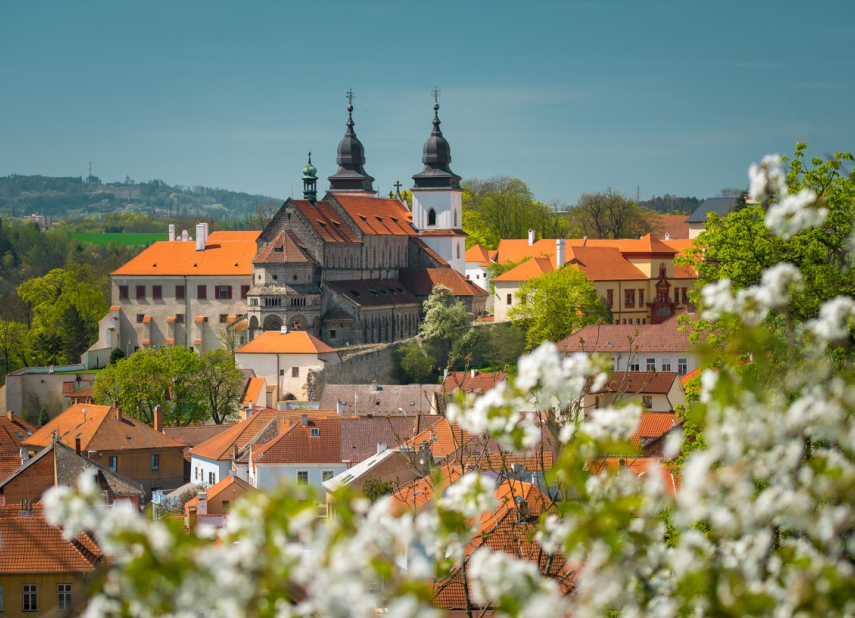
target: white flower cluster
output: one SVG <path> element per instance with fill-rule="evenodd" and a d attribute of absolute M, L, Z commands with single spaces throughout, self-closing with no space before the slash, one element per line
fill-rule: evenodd
<path fill-rule="evenodd" d="M 467 519 L 472 519 L 484 513 L 495 509 L 499 505 L 494 495 L 494 487 L 492 482 L 478 472 L 471 472 L 464 475 L 447 489 L 439 500 L 439 505 L 443 508 L 461 513 Z"/>
<path fill-rule="evenodd" d="M 785 305 L 789 302 L 791 288 L 800 289 L 803 284 L 803 279 L 799 270 L 790 263 L 779 263 L 763 273 L 759 284 L 733 293 L 731 281 L 726 278 L 704 286 L 701 291 L 704 309 L 702 314 L 704 319 L 714 322 L 726 314 L 740 315 L 745 325 L 756 326 L 763 322 L 771 310 Z"/>
<path fill-rule="evenodd" d="M 750 185 L 749 194 L 751 198 L 761 201 L 771 196 L 780 195 L 787 193 L 786 176 L 782 168 L 780 154 L 766 155 L 759 165 L 755 163 L 750 165 L 749 172 Z"/>
<path fill-rule="evenodd" d="M 833 299 L 823 304 L 817 318 L 808 322 L 807 327 L 820 341 L 830 342 L 848 337 L 850 322 L 855 319 L 855 301 L 850 297 L 841 296 Z"/>
<path fill-rule="evenodd" d="M 642 408 L 638 405 L 627 405 L 620 408 L 605 408 L 593 410 L 589 413 L 579 430 L 598 441 L 628 441 L 638 427 L 641 418 Z"/>

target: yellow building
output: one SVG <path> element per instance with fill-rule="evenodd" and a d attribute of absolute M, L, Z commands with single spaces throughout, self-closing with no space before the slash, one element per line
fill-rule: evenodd
<path fill-rule="evenodd" d="M 525 281 L 561 267 L 578 267 L 594 285 L 596 291 L 610 311 L 615 324 L 658 324 L 673 316 L 688 305 L 687 293 L 694 285 L 695 274 L 673 264 L 674 258 L 692 243 L 688 240 L 659 240 L 648 234 L 641 239 L 629 240 L 546 239 L 537 241 L 532 238 L 500 241 L 496 261 L 504 264 L 527 260 L 516 267 L 495 278 L 494 314 L 496 322 L 508 321 L 508 310 L 516 300 L 516 293 Z"/>

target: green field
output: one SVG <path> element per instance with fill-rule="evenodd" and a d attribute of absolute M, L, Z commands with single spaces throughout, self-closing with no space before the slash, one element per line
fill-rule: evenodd
<path fill-rule="evenodd" d="M 112 244 L 118 244 L 128 246 L 139 246 L 148 244 L 157 241 L 163 241 L 167 240 L 167 233 L 104 233 L 90 232 L 88 233 L 75 233 L 69 234 L 73 239 L 99 245 L 106 246 Z"/>

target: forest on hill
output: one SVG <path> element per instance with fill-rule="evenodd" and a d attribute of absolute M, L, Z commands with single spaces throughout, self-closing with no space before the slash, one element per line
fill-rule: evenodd
<path fill-rule="evenodd" d="M 228 221 L 243 220 L 261 206 L 282 201 L 271 197 L 200 186 L 190 187 L 167 184 L 160 180 L 136 182 L 128 177 L 122 182 L 103 183 L 98 177 L 52 177 L 37 175 L 11 175 L 0 178 L 0 215 L 20 217 L 35 213 L 55 218 L 74 219 L 114 213 L 143 213 L 157 218 L 176 217 L 205 217 Z"/>

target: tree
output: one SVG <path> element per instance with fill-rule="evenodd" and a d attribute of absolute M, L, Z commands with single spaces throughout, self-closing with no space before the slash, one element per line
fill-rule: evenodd
<path fill-rule="evenodd" d="M 30 347 L 32 354 L 32 360 L 38 365 L 44 366 L 59 364 L 60 359 L 63 348 L 63 341 L 61 336 L 57 333 L 49 333 L 44 331 L 36 332 L 31 331 L 31 336 Z"/>
<path fill-rule="evenodd" d="M 50 421 L 50 417 L 46 408 L 41 408 L 38 419 L 38 427 L 42 427 Z"/>
<path fill-rule="evenodd" d="M 732 198 L 738 198 L 746 193 L 743 189 L 735 188 L 723 188 L 719 193 L 719 197 Z"/>
<path fill-rule="evenodd" d="M 592 282 L 587 279 L 582 271 L 572 266 L 567 266 L 532 279 L 523 283 L 515 295 L 515 301 L 509 312 L 510 319 L 526 329 L 527 349 L 532 349 L 544 341 L 557 342 L 584 326 L 606 319 L 608 315 L 607 309 L 598 296 Z"/>
<path fill-rule="evenodd" d="M 14 321 L 0 320 L 0 359 L 2 359 L 4 370 L 4 376 L 12 371 L 15 364 L 13 360 L 15 356 L 19 356 L 25 344 L 26 330 L 25 325 Z"/>
<path fill-rule="evenodd" d="M 89 330 L 85 321 L 75 305 L 69 305 L 63 312 L 60 325 L 60 331 L 63 342 L 63 352 L 67 363 L 72 364 L 79 363 L 83 354 L 90 347 L 90 341 Z"/>
<path fill-rule="evenodd" d="M 235 352 L 243 343 L 243 336 L 242 331 L 236 330 L 230 324 L 216 332 L 217 339 L 230 354 L 234 357 Z"/>
<path fill-rule="evenodd" d="M 436 376 L 436 361 L 425 350 L 420 342 L 416 339 L 411 339 L 397 347 L 394 354 L 397 369 L 402 382 L 408 384 L 422 384 L 432 382 Z"/>
<path fill-rule="evenodd" d="M 149 424 L 153 422 L 155 408 L 160 405 L 164 412 L 164 422 L 169 425 L 173 424 L 172 414 L 167 414 L 170 389 L 172 385 L 163 362 L 163 357 L 154 349 L 138 350 L 130 356 L 106 367 L 98 375 L 93 386 L 94 399 L 98 404 L 107 405 L 117 403 L 121 406 L 123 413 Z"/>
<path fill-rule="evenodd" d="M 392 481 L 382 479 L 379 475 L 375 473 L 363 482 L 362 486 L 362 490 L 364 494 L 372 503 L 387 495 L 391 494 L 394 490 L 394 485 Z"/>
<path fill-rule="evenodd" d="M 420 325 L 420 335 L 431 350 L 431 356 L 438 361 L 437 365 L 443 365 L 447 362 L 452 364 L 455 359 L 449 357 L 454 340 L 464 336 L 466 331 L 470 328 L 472 319 L 463 302 L 456 298 L 448 287 L 441 285 L 436 285 L 424 303 L 424 318 Z"/>
<path fill-rule="evenodd" d="M 203 399 L 207 405 L 207 410 L 216 425 L 236 419 L 243 388 L 243 375 L 237 367 L 233 356 L 227 350 L 213 350 L 201 354 L 201 369 L 198 375 L 198 386 Z"/>
<path fill-rule="evenodd" d="M 604 239 L 636 238 L 657 230 L 658 218 L 654 212 L 641 206 L 633 200 L 608 188 L 606 191 L 599 193 L 583 194 L 571 214 L 574 222 L 580 229 L 582 233 L 590 238 Z"/>
<path fill-rule="evenodd" d="M 113 364 L 122 359 L 125 358 L 125 352 L 120 348 L 116 348 L 111 351 L 108 364 L 112 365 Z"/>

